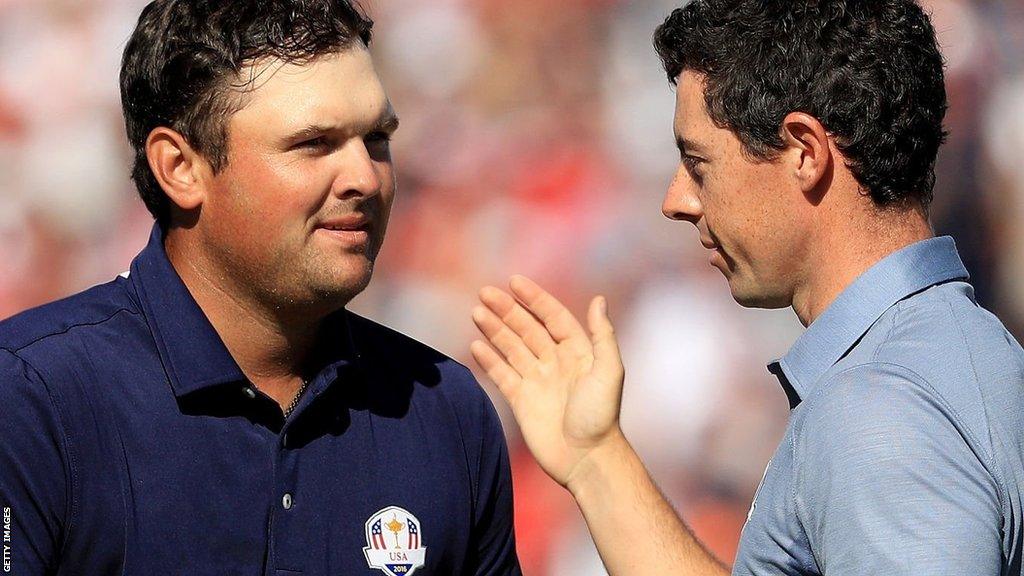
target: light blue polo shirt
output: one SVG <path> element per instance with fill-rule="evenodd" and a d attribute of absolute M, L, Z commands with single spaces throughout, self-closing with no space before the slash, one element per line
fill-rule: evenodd
<path fill-rule="evenodd" d="M 768 467 L 741 538 L 733 575 L 919 576 L 1021 575 L 1022 571 L 1022 487 L 1024 477 L 1024 352 L 996 317 L 978 305 L 951 237 L 924 240 L 890 255 L 864 273 L 807 329 L 784 358 L 769 367 L 786 389 L 793 407 L 785 436 Z"/>

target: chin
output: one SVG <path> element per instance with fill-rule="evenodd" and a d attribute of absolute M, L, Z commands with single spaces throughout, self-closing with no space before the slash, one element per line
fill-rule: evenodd
<path fill-rule="evenodd" d="M 328 258 L 320 257 L 293 271 L 286 282 L 290 287 L 290 300 L 292 304 L 319 314 L 329 313 L 345 307 L 352 299 L 365 290 L 371 279 L 374 268 L 374 260 L 366 254 L 347 253 L 339 255 L 335 254 Z"/>
<path fill-rule="evenodd" d="M 311 288 L 314 298 L 317 302 L 334 304 L 338 308 L 344 307 L 351 300 L 367 288 L 371 279 L 373 267 L 371 262 L 365 269 L 357 272 L 348 270 L 346 274 L 338 275 L 314 284 Z"/>
<path fill-rule="evenodd" d="M 774 309 L 779 309 L 788 307 L 792 304 L 785 296 L 768 291 L 761 287 L 741 286 L 734 282 L 730 278 L 730 288 L 733 299 L 740 305 L 747 308 Z"/>

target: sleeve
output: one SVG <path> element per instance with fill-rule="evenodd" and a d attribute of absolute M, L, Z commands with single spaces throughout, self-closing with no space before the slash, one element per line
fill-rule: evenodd
<path fill-rule="evenodd" d="M 501 576 L 522 574 L 517 555 L 515 542 L 512 485 L 509 455 L 500 421 L 486 394 L 479 390 L 482 407 L 482 430 L 478 471 L 478 492 L 476 498 L 474 525 L 475 562 L 470 565 L 475 575 Z"/>
<path fill-rule="evenodd" d="M 47 389 L 34 371 L 8 350 L 0 349 L 0 466 L 0 505 L 3 515 L 3 562 L 0 572 L 24 575 L 40 575 L 52 573 L 59 564 L 59 553 L 68 513 L 69 477 L 63 431 Z"/>
<path fill-rule="evenodd" d="M 986 465 L 989 459 L 946 403 L 918 376 L 899 366 L 874 364 L 852 368 L 824 384 L 829 392 L 811 400 L 795 449 L 796 464 L 795 505 L 823 576 L 850 576 L 871 574 L 928 576 L 1001 573 L 1001 511 L 998 485 Z"/>

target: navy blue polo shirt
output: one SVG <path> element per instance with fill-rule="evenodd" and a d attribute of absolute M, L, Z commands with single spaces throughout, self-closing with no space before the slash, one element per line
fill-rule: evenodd
<path fill-rule="evenodd" d="M 328 318 L 323 331 L 333 355 L 287 420 L 276 403 L 250 385 L 165 255 L 160 228 L 155 228 L 150 242 L 123 277 L 0 323 L 0 507 L 3 513 L 3 574 L 162 575 L 391 575 L 520 574 L 514 543 L 511 484 L 507 448 L 493 407 L 466 367 L 415 341 L 344 310 Z"/>

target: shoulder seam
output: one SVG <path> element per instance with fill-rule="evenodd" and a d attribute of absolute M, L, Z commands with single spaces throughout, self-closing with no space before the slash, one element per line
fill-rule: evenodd
<path fill-rule="evenodd" d="M 990 465 L 992 465 L 993 478 L 999 488 L 997 492 L 999 497 L 1001 507 L 1004 512 L 1009 509 L 1009 505 L 1004 496 L 1006 489 L 998 475 L 994 473 L 998 470 L 994 465 L 995 461 L 994 455 L 989 452 L 989 447 L 992 441 L 991 437 L 990 420 L 989 414 L 984 402 L 982 402 L 981 407 L 984 413 L 986 428 L 989 432 L 988 444 L 982 445 Z M 953 318 L 960 339 L 968 353 L 967 355 L 973 377 L 975 383 L 979 382 L 979 378 L 975 362 L 974 354 L 970 352 L 970 348 L 967 344 L 967 338 L 963 331 L 962 323 L 958 321 L 959 319 L 956 311 L 946 295 L 944 295 L 943 300 Z"/>
<path fill-rule="evenodd" d="M 820 383 L 819 390 L 825 390 L 832 381 L 841 376 L 862 368 L 887 366 L 898 370 L 917 384 L 926 388 L 932 396 L 951 416 L 958 432 L 971 441 L 984 448 L 975 435 L 964 423 L 959 413 L 951 407 L 944 397 L 922 376 L 910 368 L 892 362 L 872 360 L 855 364 L 829 376 Z M 1001 506 L 1003 506 L 1003 486 L 996 474 L 991 456 L 985 448 L 981 454 L 972 450 L 982 462 L 985 469 L 999 488 L 997 491 Z M 796 451 L 797 435 L 794 429 L 793 448 L 794 474 L 793 504 L 796 504 L 797 483 L 796 478 L 800 465 Z M 798 508 L 794 508 L 798 520 L 803 523 L 799 516 Z"/>
<path fill-rule="evenodd" d="M 889 341 L 895 328 L 898 323 L 897 320 L 905 308 L 904 304 L 908 301 L 904 300 L 894 306 L 892 316 L 890 320 L 890 325 L 885 335 L 872 353 L 871 362 L 877 362 L 877 357 L 883 345 Z"/>
<path fill-rule="evenodd" d="M 800 513 L 800 508 L 797 504 L 798 474 L 799 467 L 796 457 L 796 430 L 794 430 L 790 440 L 793 463 L 790 496 L 792 503 L 794 516 L 796 519 L 800 529 L 811 553 L 812 558 L 817 566 L 811 566 L 806 562 L 801 560 L 803 567 L 807 573 L 813 573 L 820 572 L 820 563 L 817 557 L 813 546 L 810 545 L 810 536 L 805 523 Z"/>
<path fill-rule="evenodd" d="M 928 380 L 910 368 L 893 362 L 883 361 L 872 361 L 855 364 L 829 377 L 829 381 L 856 369 L 877 366 L 884 366 L 891 367 L 903 372 L 918 384 L 925 387 L 930 393 L 954 418 L 959 430 L 972 441 L 983 447 L 984 452 L 979 455 L 984 458 L 987 470 L 994 471 L 993 460 L 992 456 L 971 430 L 965 425 L 959 412 L 953 408 L 939 392 L 930 384 Z M 993 479 L 1002 487 L 998 479 L 993 473 Z"/>
<path fill-rule="evenodd" d="M 61 556 L 69 540 L 69 536 L 75 525 L 75 514 L 78 508 L 77 497 L 77 476 L 78 464 L 72 451 L 62 410 L 54 398 L 54 394 L 40 371 L 32 364 L 15 351 L 5 347 L 0 347 L 0 350 L 5 351 L 20 362 L 37 377 L 44 387 L 47 397 L 56 416 L 61 435 L 61 442 L 64 454 L 67 459 L 67 500 L 65 512 L 65 526 L 61 548 Z"/>
<path fill-rule="evenodd" d="M 76 328 L 82 327 L 95 326 L 108 322 L 116 316 L 123 312 L 126 312 L 133 315 L 139 315 L 140 312 L 122 306 L 101 320 L 90 322 L 82 322 L 70 325 L 60 331 L 51 332 L 38 337 L 13 349 L 5 347 L 1 348 L 6 350 L 17 356 L 19 352 L 31 346 L 49 338 L 63 335 Z"/>
<path fill-rule="evenodd" d="M 477 451 L 477 463 L 474 471 L 472 464 L 472 456 L 470 452 L 470 447 L 467 443 L 467 435 L 459 411 L 448 394 L 448 390 L 444 387 L 438 386 L 438 392 L 454 416 L 459 433 L 467 468 L 470 473 L 471 477 L 474 517 L 476 508 L 478 507 L 479 483 L 483 439 L 481 438 L 481 445 L 474 447 Z M 467 368 L 449 357 L 449 361 L 457 366 L 462 368 L 469 377 L 473 378 L 471 371 Z"/>

